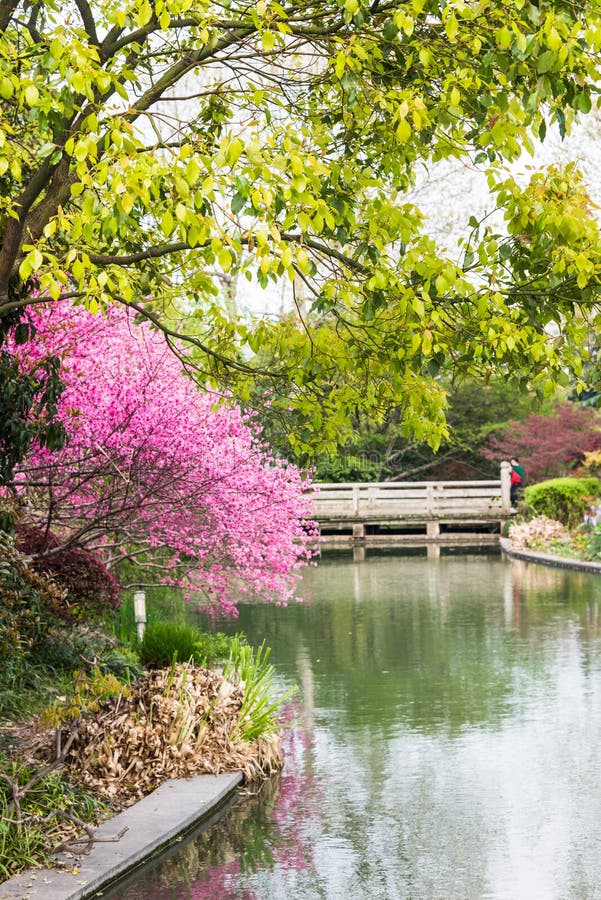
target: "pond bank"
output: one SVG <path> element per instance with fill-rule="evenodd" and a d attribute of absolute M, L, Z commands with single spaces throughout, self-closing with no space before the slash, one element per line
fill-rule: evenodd
<path fill-rule="evenodd" d="M 149 795 L 101 825 L 95 832 L 95 842 L 89 854 L 66 858 L 69 868 L 30 869 L 0 885 L 0 900 L 84 900 L 136 866 L 181 834 L 212 814 L 233 792 L 242 780 L 242 773 L 235 772 L 218 775 L 201 775 L 188 779 L 178 779 L 165 782 Z"/>
<path fill-rule="evenodd" d="M 579 571 L 587 571 L 593 574 L 601 574 L 601 563 L 594 562 L 565 557 L 530 550 L 518 549 L 512 549 L 511 540 L 507 538 L 500 537 L 500 546 L 503 553 L 511 558 L 513 558 L 558 568 L 569 569 Z"/>

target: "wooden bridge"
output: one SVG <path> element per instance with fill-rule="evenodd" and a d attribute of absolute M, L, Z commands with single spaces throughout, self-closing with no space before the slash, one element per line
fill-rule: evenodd
<path fill-rule="evenodd" d="M 340 544 L 382 544 L 406 541 L 463 543 L 485 532 L 499 534 L 503 523 L 512 516 L 510 501 L 510 463 L 501 463 L 500 479 L 492 481 L 444 481 L 328 484 L 320 483 L 313 486 L 315 518 L 319 526 L 321 542 Z"/>

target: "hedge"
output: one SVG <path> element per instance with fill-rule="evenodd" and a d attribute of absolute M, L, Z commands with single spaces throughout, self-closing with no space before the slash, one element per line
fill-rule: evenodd
<path fill-rule="evenodd" d="M 585 513 L 595 499 L 601 497 L 601 481 L 594 477 L 579 478 L 573 477 L 563 477 L 549 480 L 526 487 L 524 493 L 524 501 L 527 512 L 546 516 L 561 522 L 569 528 L 573 528 L 582 523 Z"/>

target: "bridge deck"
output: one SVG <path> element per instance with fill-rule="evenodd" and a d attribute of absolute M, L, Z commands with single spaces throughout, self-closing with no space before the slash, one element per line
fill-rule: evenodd
<path fill-rule="evenodd" d="M 314 517 L 321 529 L 340 531 L 351 526 L 355 539 L 365 538 L 366 527 L 381 526 L 385 529 L 423 525 L 430 540 L 441 538 L 441 527 L 501 523 L 512 515 L 510 504 L 509 471 L 502 468 L 500 479 L 495 481 L 447 481 L 327 484 L 315 484 L 312 490 L 314 495 Z"/>

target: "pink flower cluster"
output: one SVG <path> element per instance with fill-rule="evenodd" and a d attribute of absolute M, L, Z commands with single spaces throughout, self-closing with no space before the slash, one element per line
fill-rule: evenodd
<path fill-rule="evenodd" d="M 58 454 L 39 447 L 31 453 L 19 472 L 19 488 L 28 496 L 33 522 L 59 535 L 63 546 L 78 545 L 99 553 L 110 567 L 125 556 L 154 572 L 160 582 L 183 585 L 234 612 L 236 597 L 260 595 L 284 604 L 292 595 L 299 569 L 310 557 L 311 528 L 304 523 L 311 510 L 303 479 L 297 467 L 273 458 L 254 425 L 234 404 L 199 390 L 161 336 L 147 324 L 136 324 L 126 310 L 118 306 L 96 317 L 83 308 L 57 302 L 37 309 L 32 317 L 37 330 L 35 341 L 13 349 L 25 355 L 32 367 L 47 354 L 57 353 L 63 361 L 62 376 L 67 386 L 60 400 L 60 414 L 70 438 Z"/>

